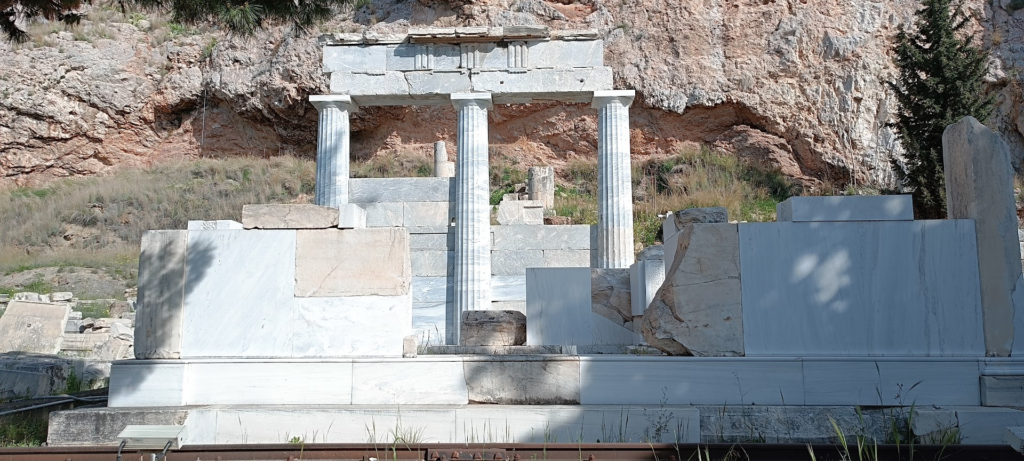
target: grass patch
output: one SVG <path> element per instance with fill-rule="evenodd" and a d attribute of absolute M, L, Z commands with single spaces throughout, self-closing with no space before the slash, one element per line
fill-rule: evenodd
<path fill-rule="evenodd" d="M 490 162 L 489 169 L 489 178 L 491 194 L 489 199 L 490 205 L 495 206 L 499 205 L 505 194 L 509 194 L 515 192 L 516 186 L 527 182 L 528 173 L 519 166 L 518 160 L 503 155 L 494 161 Z"/>
<path fill-rule="evenodd" d="M 361 162 L 353 162 L 349 169 L 352 178 L 384 178 L 407 177 L 433 177 L 433 164 L 431 160 L 411 152 L 393 152 L 377 155 Z"/>
<path fill-rule="evenodd" d="M 37 447 L 46 442 L 47 430 L 47 419 L 40 417 L 25 417 L 20 417 L 7 420 L 0 420 L 0 447 Z"/>

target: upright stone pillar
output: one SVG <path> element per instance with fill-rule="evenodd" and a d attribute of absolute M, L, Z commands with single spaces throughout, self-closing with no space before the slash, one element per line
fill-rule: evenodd
<path fill-rule="evenodd" d="M 487 113 L 491 105 L 490 93 L 451 94 L 452 102 L 458 113 L 458 122 L 456 192 L 456 229 L 453 312 L 448 312 L 447 319 L 448 340 L 450 344 L 460 344 L 461 312 L 491 309 L 491 258 Z"/>
<path fill-rule="evenodd" d="M 448 157 L 445 141 L 436 141 L 434 144 L 434 177 L 455 177 L 455 167 L 453 162 L 448 161 Z"/>
<path fill-rule="evenodd" d="M 594 92 L 593 107 L 599 110 L 598 131 L 598 268 L 628 268 L 635 262 L 634 251 L 633 220 L 629 128 L 629 108 L 635 96 L 635 91 L 598 91 Z"/>
<path fill-rule="evenodd" d="M 317 109 L 319 113 L 316 167 L 315 194 L 315 204 L 328 207 L 337 207 L 348 203 L 348 184 L 350 168 L 349 117 L 350 113 L 358 109 L 348 95 L 310 95 L 310 101 Z"/>
<path fill-rule="evenodd" d="M 538 167 L 531 167 L 528 171 L 528 178 L 527 187 L 529 200 L 536 200 L 543 201 L 545 210 L 552 210 L 554 207 L 554 194 L 555 190 L 554 171 L 553 167 L 549 166 L 542 166 Z"/>
<path fill-rule="evenodd" d="M 943 134 L 943 152 L 947 213 L 949 219 L 971 219 L 975 221 L 980 281 L 983 326 L 987 356 L 1003 357 L 1024 354 L 1024 279 L 1022 271 L 1012 169 L 1009 148 L 997 134 L 971 117 L 966 117 L 947 127 Z"/>

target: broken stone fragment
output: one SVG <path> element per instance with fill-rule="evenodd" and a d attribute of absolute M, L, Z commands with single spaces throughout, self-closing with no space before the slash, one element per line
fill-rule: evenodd
<path fill-rule="evenodd" d="M 526 316 L 521 312 L 509 310 L 487 310 L 483 311 L 466 311 L 462 313 L 461 346 L 518 346 L 526 343 Z"/>

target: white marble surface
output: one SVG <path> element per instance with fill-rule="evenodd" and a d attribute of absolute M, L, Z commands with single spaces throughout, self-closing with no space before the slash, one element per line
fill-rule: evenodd
<path fill-rule="evenodd" d="M 506 226 L 492 226 L 493 238 L 493 249 L 498 250 L 588 250 L 595 247 L 596 231 L 595 226 L 585 225 L 546 225 L 542 226 L 530 225 L 508 225 Z"/>
<path fill-rule="evenodd" d="M 411 288 L 414 303 L 435 302 L 445 302 L 451 300 L 453 287 L 451 278 L 445 277 L 420 277 L 412 277 Z"/>
<path fill-rule="evenodd" d="M 488 406 L 468 406 L 456 410 L 457 441 L 471 443 L 593 443 L 598 440 L 604 443 L 643 443 L 646 435 L 655 433 L 651 418 L 668 426 L 661 439 L 652 442 L 675 443 L 698 443 L 700 439 L 699 410 L 688 406 L 633 406 L 627 407 L 596 405 Z"/>
<path fill-rule="evenodd" d="M 357 109 L 348 95 L 312 95 L 309 99 L 319 112 L 317 148 L 315 192 L 314 203 L 321 206 L 337 207 L 349 202 L 349 189 L 348 185 L 350 164 L 349 114 Z"/>
<path fill-rule="evenodd" d="M 688 404 L 761 405 L 804 405 L 804 386 L 800 361 L 793 359 L 781 359 L 770 361 L 741 361 L 734 358 L 644 358 L 632 356 L 609 357 L 591 356 L 581 358 L 581 404 L 655 404 L 684 405 Z"/>
<path fill-rule="evenodd" d="M 185 262 L 187 251 L 188 231 L 172 230 L 146 231 L 142 236 L 139 263 L 138 293 L 134 340 L 134 349 L 136 358 L 179 358 L 181 350 L 182 325 L 185 285 Z"/>
<path fill-rule="evenodd" d="M 288 362 L 264 363 L 259 366 L 232 366 L 231 362 L 210 362 L 188 363 L 188 386 L 185 392 L 184 405 L 284 405 L 309 404 L 312 396 L 325 404 L 351 404 L 352 362 L 332 362 L 318 363 L 315 367 L 306 362 Z"/>
<path fill-rule="evenodd" d="M 180 406 L 185 404 L 184 394 L 186 387 L 186 363 L 177 361 L 162 361 L 158 364 L 151 361 L 140 362 L 126 361 L 112 362 L 110 377 L 108 403 L 108 407 L 140 407 L 163 406 Z"/>
<path fill-rule="evenodd" d="M 526 276 L 491 276 L 492 301 L 526 301 Z"/>
<path fill-rule="evenodd" d="M 368 296 L 341 298 L 301 298 L 293 300 L 292 337 L 291 357 L 387 356 L 399 358 L 402 354 L 402 339 L 412 333 L 412 304 L 411 295 L 397 296 Z"/>
<path fill-rule="evenodd" d="M 790 197 L 781 203 L 777 204 L 777 222 L 816 222 L 839 221 L 910 221 L 914 219 L 911 195 L 880 195 L 878 196 L 850 196 Z"/>
<path fill-rule="evenodd" d="M 641 316 L 653 300 L 666 278 L 665 261 L 661 259 L 651 259 L 649 260 L 639 260 L 630 267 L 631 305 L 632 315 L 637 316 Z"/>
<path fill-rule="evenodd" d="M 542 250 L 494 250 L 492 253 L 492 260 L 491 269 L 492 275 L 508 275 L 525 276 L 525 269 L 531 267 L 544 267 L 544 255 Z"/>
<path fill-rule="evenodd" d="M 401 203 L 387 202 L 373 202 L 369 203 L 359 203 L 366 211 L 366 227 L 400 227 L 404 225 L 404 205 Z"/>
<path fill-rule="evenodd" d="M 739 228 L 744 338 L 746 356 L 889 355 L 984 356 L 978 273 L 973 221 L 908 221 L 740 224 Z"/>
<path fill-rule="evenodd" d="M 446 226 L 450 224 L 454 215 L 454 208 L 449 206 L 449 202 L 445 201 L 441 202 L 403 202 L 404 212 L 404 227 L 435 226 Z"/>
<path fill-rule="evenodd" d="M 937 404 L 980 405 L 980 389 L 978 361 L 915 361 L 912 357 L 905 360 L 885 360 L 873 361 L 869 359 L 851 358 L 847 360 L 808 359 L 803 362 L 803 377 L 806 390 L 805 405 L 909 405 L 913 403 L 920 405 Z"/>
<path fill-rule="evenodd" d="M 598 246 L 598 268 L 627 268 L 635 262 L 634 246 L 632 189 L 630 153 L 629 110 L 635 96 L 634 90 L 618 91 L 595 91 L 593 107 L 599 111 L 598 122 Z"/>
<path fill-rule="evenodd" d="M 527 345 L 588 345 L 595 343 L 591 327 L 593 314 L 591 306 L 591 272 L 589 268 L 529 268 L 526 275 L 527 283 L 526 310 L 527 322 Z"/>
<path fill-rule="evenodd" d="M 420 303 L 413 303 L 412 310 L 412 322 L 415 333 L 419 339 L 420 344 L 424 344 L 441 345 L 446 343 L 447 317 L 448 310 L 450 305 L 445 302 L 434 302 Z"/>
<path fill-rule="evenodd" d="M 350 203 L 371 203 L 388 202 L 392 203 L 411 202 L 448 202 L 454 199 L 455 178 L 354 178 L 349 180 L 350 196 Z"/>
<path fill-rule="evenodd" d="M 457 359 L 424 360 L 384 363 L 376 363 L 368 361 L 358 361 L 353 364 L 352 398 L 354 404 L 393 404 L 397 405 L 418 404 L 468 404 L 468 393 L 462 361 Z"/>
<path fill-rule="evenodd" d="M 181 357 L 273 357 L 290 356 L 292 349 L 293 325 L 292 301 L 295 279 L 296 230 L 273 230 L 251 231 L 225 230 L 189 232 L 186 268 L 186 288 Z"/>
<path fill-rule="evenodd" d="M 451 94 L 452 102 L 457 112 L 457 164 L 455 214 L 455 257 L 453 274 L 454 296 L 454 312 L 460 314 L 464 311 L 489 309 L 492 299 L 490 274 L 491 258 L 490 214 L 489 197 L 488 111 L 491 107 L 490 93 L 468 94 Z M 449 334 L 454 344 L 459 344 L 459 329 L 453 329 Z"/>
<path fill-rule="evenodd" d="M 413 277 L 445 277 L 452 272 L 454 264 L 454 251 L 436 250 L 411 250 L 409 254 L 411 263 L 412 273 Z"/>
<path fill-rule="evenodd" d="M 204 221 L 190 220 L 187 224 L 187 230 L 220 230 L 239 229 L 243 229 L 242 223 L 231 220 L 214 220 Z"/>

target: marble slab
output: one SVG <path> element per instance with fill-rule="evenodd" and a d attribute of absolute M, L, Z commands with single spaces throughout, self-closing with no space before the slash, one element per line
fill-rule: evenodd
<path fill-rule="evenodd" d="M 525 73 L 512 73 L 504 70 L 490 71 L 485 70 L 479 73 L 471 75 L 473 92 L 504 93 L 544 93 L 597 91 L 606 90 L 613 87 L 613 76 L 611 67 L 599 67 L 595 68 L 545 69 L 532 69 Z"/>
<path fill-rule="evenodd" d="M 963 438 L 962 444 L 985 444 L 1000 445 L 1004 443 L 1008 427 L 1024 426 L 1024 411 L 1009 408 L 959 407 L 944 407 L 955 411 L 960 432 Z"/>
<path fill-rule="evenodd" d="M 889 360 L 851 359 L 845 360 L 823 359 L 805 359 L 803 365 L 804 385 L 806 389 L 805 405 L 908 405 L 914 403 L 918 405 L 940 404 L 969 405 L 980 405 L 980 391 L 978 362 L 971 360 L 915 360 L 909 357 L 903 360 Z"/>
<path fill-rule="evenodd" d="M 328 73 L 341 71 L 356 72 L 384 72 L 386 68 L 388 47 L 384 46 L 334 46 L 324 47 L 323 60 L 323 72 Z"/>
<path fill-rule="evenodd" d="M 874 356 L 897 355 L 946 356 L 984 356 L 979 285 L 973 221 L 966 220 L 904 221 L 739 224 L 744 340 L 747 356 Z"/>
<path fill-rule="evenodd" d="M 507 406 L 482 405 L 462 407 L 456 410 L 457 441 L 467 443 L 634 443 L 642 443 L 651 438 L 656 443 L 700 443 L 699 411 L 695 408 L 686 406 L 632 406 L 628 407 L 599 405 L 587 406 L 574 405 L 520 406 Z M 652 427 L 652 420 L 664 424 L 659 438 L 653 438 L 656 428 Z"/>
<path fill-rule="evenodd" d="M 412 308 L 412 327 L 419 340 L 420 345 L 438 345 L 445 344 L 446 340 L 446 321 L 450 303 L 442 302 L 413 303 Z"/>
<path fill-rule="evenodd" d="M 526 276 L 491 276 L 492 301 L 496 302 L 517 301 L 525 301 L 527 296 L 526 281 Z"/>
<path fill-rule="evenodd" d="M 185 289 L 185 266 L 188 231 L 172 230 L 144 232 L 141 241 L 141 249 L 139 261 L 138 291 L 134 341 L 135 357 L 140 358 L 179 358 L 181 350 L 182 324 Z"/>
<path fill-rule="evenodd" d="M 981 397 L 982 405 L 987 406 L 1017 406 L 1024 402 L 1024 376 L 981 376 Z"/>
<path fill-rule="evenodd" d="M 454 251 L 454 232 L 448 233 L 433 233 L 429 234 L 421 233 L 410 233 L 410 250 L 424 250 L 447 251 Z"/>
<path fill-rule="evenodd" d="M 186 283 L 180 357 L 287 357 L 292 352 L 292 317 L 291 302 L 295 288 L 296 230 L 217 230 L 189 232 L 186 262 Z"/>
<path fill-rule="evenodd" d="M 648 404 L 685 405 L 689 404 L 760 405 L 804 405 L 804 386 L 800 361 L 793 359 L 782 359 L 770 361 L 739 361 L 734 358 L 678 358 L 609 357 L 591 356 L 581 358 L 581 405 L 614 403 L 639 405 Z"/>
<path fill-rule="evenodd" d="M 18 351 L 45 354 L 56 354 L 60 351 L 65 327 L 69 318 L 70 308 L 65 303 L 45 303 L 22 301 L 10 301 L 0 319 L 0 353 L 13 352 Z"/>
<path fill-rule="evenodd" d="M 342 298 L 302 298 L 293 300 L 292 345 L 291 357 L 337 357 L 360 356 L 401 357 L 403 352 L 403 338 L 412 334 L 412 307 L 411 294 L 399 296 L 366 296 Z"/>
<path fill-rule="evenodd" d="M 380 443 L 380 459 L 384 459 L 385 446 L 391 447 L 396 438 L 411 438 L 414 433 L 422 443 L 435 443 L 453 440 L 456 409 L 422 408 L 414 406 L 392 407 L 333 407 L 328 404 L 312 406 L 238 408 L 201 408 L 191 411 L 186 424 L 191 434 L 190 443 L 197 444 L 289 443 L 294 437 L 306 443 Z"/>
<path fill-rule="evenodd" d="M 299 230 L 296 237 L 295 282 L 294 294 L 299 297 L 400 296 L 409 293 L 411 278 L 411 266 L 408 245 L 409 234 L 403 229 L 389 228 L 372 229 L 324 230 Z"/>
<path fill-rule="evenodd" d="M 360 405 L 385 404 L 403 405 L 408 404 L 428 404 L 435 405 L 444 404 L 459 405 L 468 403 L 468 391 L 462 361 L 458 359 L 450 360 L 433 360 L 425 359 L 403 362 L 401 366 L 396 366 L 392 363 L 382 362 L 357 361 L 353 365 L 352 403 Z"/>
<path fill-rule="evenodd" d="M 330 362 L 311 367 L 305 363 L 288 362 L 264 363 L 259 366 L 237 367 L 228 362 L 211 362 L 191 363 L 187 365 L 188 383 L 184 398 L 184 405 L 283 405 L 308 404 L 312 395 L 325 404 L 343 405 L 351 403 L 352 362 Z"/>
<path fill-rule="evenodd" d="M 449 206 L 449 202 L 445 201 L 441 202 L 407 202 L 403 203 L 404 211 L 404 227 L 443 226 L 449 225 L 454 217 L 454 208 Z"/>
<path fill-rule="evenodd" d="M 543 41 L 531 42 L 527 44 L 529 59 L 528 67 L 535 68 L 561 68 L 584 67 L 603 67 L 603 40 L 589 40 L 587 41 Z"/>
<path fill-rule="evenodd" d="M 354 178 L 349 180 L 349 199 L 351 203 L 404 202 L 454 202 L 454 178 L 430 178 Z"/>
<path fill-rule="evenodd" d="M 412 273 L 413 277 L 445 277 L 449 274 L 453 274 L 454 266 L 454 251 L 420 250 L 411 250 L 410 257 Z"/>
<path fill-rule="evenodd" d="M 584 345 L 595 344 L 590 326 L 593 315 L 591 307 L 591 270 L 587 268 L 531 268 L 526 271 L 527 294 L 526 299 L 527 333 L 527 345 Z"/>
<path fill-rule="evenodd" d="M 433 303 L 438 302 L 442 303 L 447 302 L 453 299 L 453 283 L 450 277 L 421 277 L 412 277 L 411 288 L 414 303 Z"/>
<path fill-rule="evenodd" d="M 543 263 L 542 267 L 597 267 L 597 251 L 595 246 L 595 249 L 569 250 L 543 250 Z"/>
<path fill-rule="evenodd" d="M 520 361 L 513 358 L 498 360 L 475 360 L 469 356 L 463 360 L 470 404 L 503 404 L 556 405 L 579 404 L 580 398 L 580 370 L 578 357 L 566 358 L 543 358 L 523 356 Z"/>
<path fill-rule="evenodd" d="M 185 404 L 186 372 L 186 363 L 178 361 L 167 363 L 155 363 L 151 361 L 118 361 L 111 364 L 108 402 L 107 407 L 144 407 L 181 406 Z"/>
<path fill-rule="evenodd" d="M 214 230 L 243 229 L 242 223 L 231 220 L 216 220 L 202 221 L 190 220 L 187 224 L 187 230 L 191 231 L 206 230 Z"/>
<path fill-rule="evenodd" d="M 507 226 L 492 226 L 493 240 L 492 250 L 589 250 L 596 247 L 596 226 L 580 225 L 557 226 L 553 225 L 538 226 L 534 225 L 511 225 Z"/>
<path fill-rule="evenodd" d="M 530 267 L 544 267 L 544 255 L 542 250 L 495 250 L 491 252 L 491 271 L 492 275 L 508 275 L 525 276 L 526 269 Z"/>
<path fill-rule="evenodd" d="M 366 215 L 366 227 L 400 227 L 404 225 L 404 205 L 401 203 L 387 202 L 375 202 L 371 203 L 363 203 L 359 205 L 365 209 Z"/>
<path fill-rule="evenodd" d="M 791 197 L 777 205 L 777 222 L 819 222 L 842 221 L 910 221 L 914 219 L 911 195 L 881 195 L 879 196 L 809 196 Z"/>

